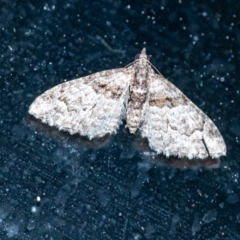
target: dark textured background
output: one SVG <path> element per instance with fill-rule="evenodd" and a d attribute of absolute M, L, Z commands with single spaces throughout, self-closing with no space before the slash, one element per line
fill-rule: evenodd
<path fill-rule="evenodd" d="M 240 189 L 239 185 L 240 153 L 239 147 L 240 129 L 239 97 L 240 85 L 240 38 L 239 1 L 222 0 L 194 1 L 176 0 L 148 1 L 122 1 L 116 0 L 86 1 L 77 0 L 61 1 L 54 0 L 38 1 L 17 1 L 1 0 L 0 9 L 0 104 L 0 239 L 117 239 L 240 239 Z M 118 134 L 105 141 L 91 142 L 86 139 L 61 133 L 43 125 L 28 116 L 27 112 L 30 104 L 40 93 L 61 82 L 99 71 L 124 66 L 133 61 L 135 56 L 145 46 L 154 65 L 212 119 L 219 128 L 226 142 L 228 153 L 219 163 L 172 162 L 163 158 L 159 160 L 158 165 L 152 165 L 142 156 L 143 147 L 134 137 L 129 135 L 123 127 Z"/>

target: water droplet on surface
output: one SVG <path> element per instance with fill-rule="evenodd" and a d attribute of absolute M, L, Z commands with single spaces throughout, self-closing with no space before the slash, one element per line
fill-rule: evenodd
<path fill-rule="evenodd" d="M 210 223 L 212 221 L 216 220 L 217 214 L 217 212 L 214 208 L 213 210 L 209 210 L 208 212 L 204 214 L 203 219 L 204 222 L 206 223 Z"/>
<path fill-rule="evenodd" d="M 36 225 L 36 220 L 32 218 L 30 218 L 27 225 L 27 228 L 29 231 L 34 229 Z"/>

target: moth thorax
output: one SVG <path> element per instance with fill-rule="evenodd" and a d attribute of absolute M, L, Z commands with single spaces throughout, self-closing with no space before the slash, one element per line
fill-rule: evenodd
<path fill-rule="evenodd" d="M 133 76 L 132 83 L 130 87 L 129 98 L 127 114 L 127 126 L 129 129 L 130 133 L 135 133 L 139 128 L 143 118 L 143 106 L 146 100 L 147 92 L 147 86 L 149 71 L 147 59 L 142 58 L 136 63 L 135 68 L 135 72 Z"/>

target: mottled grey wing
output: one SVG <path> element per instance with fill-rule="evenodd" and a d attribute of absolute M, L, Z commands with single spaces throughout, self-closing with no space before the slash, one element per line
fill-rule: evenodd
<path fill-rule="evenodd" d="M 128 92 L 131 75 L 128 70 L 123 68 L 124 69 L 117 69 L 104 71 L 60 84 L 48 90 L 34 100 L 29 109 L 29 113 L 38 119 L 47 124 L 68 132 L 72 134 L 78 133 L 83 136 L 87 136 L 90 138 L 99 137 L 116 132 L 125 113 L 125 103 L 128 97 Z"/>
<path fill-rule="evenodd" d="M 163 76 L 153 73 L 149 79 L 149 92 L 145 115 L 143 124 L 141 128 L 141 136 L 148 138 L 149 144 L 152 149 L 158 153 L 162 153 L 168 156 L 173 155 L 181 157 L 186 157 L 190 159 L 195 158 L 205 158 L 209 156 L 216 158 L 226 154 L 226 146 L 222 137 L 219 131 L 212 121 L 179 90 L 173 84 L 166 80 Z"/>

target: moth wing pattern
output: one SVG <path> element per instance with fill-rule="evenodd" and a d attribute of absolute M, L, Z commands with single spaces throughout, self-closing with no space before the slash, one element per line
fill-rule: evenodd
<path fill-rule="evenodd" d="M 198 158 L 203 159 L 209 156 L 216 158 L 226 154 L 226 146 L 222 137 L 219 131 L 213 122 L 194 104 L 175 86 L 161 75 L 154 73 L 153 72 L 149 78 L 149 87 L 148 98 L 146 102 L 145 112 L 143 122 L 141 128 L 141 136 L 148 139 L 150 148 L 159 153 L 165 154 L 167 156 L 174 155 L 179 157 Z"/>
<path fill-rule="evenodd" d="M 29 108 L 29 113 L 46 124 L 68 132 L 73 135 L 77 133 L 83 136 L 87 136 L 89 139 L 102 137 L 108 134 L 116 133 L 119 126 L 124 118 L 126 121 L 126 126 L 133 135 L 138 130 L 140 130 L 141 136 L 148 139 L 150 148 L 158 154 L 163 154 L 167 156 L 173 155 L 180 157 L 203 159 L 210 157 L 215 158 L 226 155 L 226 145 L 218 129 L 210 119 L 175 86 L 160 74 L 155 73 L 144 48 L 136 60 L 125 68 L 114 69 L 100 72 L 81 78 L 70 81 L 57 85 L 36 98 Z"/>
<path fill-rule="evenodd" d="M 128 70 L 124 68 L 107 70 L 74 80 L 65 82 L 54 87 L 48 90 L 36 98 L 29 108 L 29 113 L 46 124 L 56 127 L 60 130 L 64 130 L 72 134 L 78 133 L 83 136 L 87 136 L 90 138 L 101 137 L 107 134 L 116 133 L 117 130 L 122 120 L 125 116 L 126 108 L 126 103 L 128 96 L 128 91 L 131 75 Z"/>

